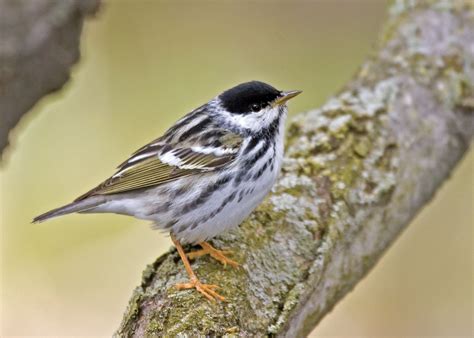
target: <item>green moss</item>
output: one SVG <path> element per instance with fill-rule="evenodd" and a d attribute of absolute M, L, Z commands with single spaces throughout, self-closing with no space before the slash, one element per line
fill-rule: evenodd
<path fill-rule="evenodd" d="M 162 324 L 158 321 L 154 319 L 152 319 L 148 321 L 148 325 L 145 332 L 147 337 L 151 336 L 155 336 L 158 335 L 163 332 L 163 328 Z"/>
<path fill-rule="evenodd" d="M 288 318 L 295 306 L 299 304 L 301 295 L 304 290 L 304 284 L 297 284 L 289 291 L 284 302 L 283 309 L 280 314 L 275 324 L 270 325 L 268 328 L 268 334 L 277 334 L 287 322 Z"/>
<path fill-rule="evenodd" d="M 136 321 L 138 317 L 139 313 L 140 306 L 142 299 L 142 291 L 141 287 L 134 290 L 132 297 L 130 300 L 126 310 L 124 316 L 121 326 L 117 332 L 114 336 L 121 337 L 125 335 L 129 335 L 135 331 Z"/>
<path fill-rule="evenodd" d="M 354 144 L 353 149 L 355 153 L 356 154 L 361 157 L 363 158 L 366 157 L 369 152 L 370 148 L 370 144 L 368 138 L 361 138 L 358 142 Z"/>

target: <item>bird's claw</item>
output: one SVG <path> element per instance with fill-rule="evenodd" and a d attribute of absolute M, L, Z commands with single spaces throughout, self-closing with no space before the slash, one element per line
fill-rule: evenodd
<path fill-rule="evenodd" d="M 234 268 L 239 267 L 239 263 L 225 256 L 232 254 L 232 250 L 220 250 L 215 248 L 208 243 L 202 242 L 204 243 L 200 243 L 202 249 L 188 253 L 187 256 L 191 260 L 196 258 L 207 254 L 214 258 L 225 266 L 228 264 Z"/>
<path fill-rule="evenodd" d="M 198 279 L 192 279 L 190 282 L 186 283 L 179 283 L 174 286 L 179 290 L 195 288 L 196 290 L 202 294 L 209 300 L 214 302 L 217 299 L 221 301 L 225 301 L 225 297 L 222 296 L 215 291 L 214 290 L 219 288 L 219 286 L 217 285 L 209 284 L 205 284 L 201 283 Z"/>

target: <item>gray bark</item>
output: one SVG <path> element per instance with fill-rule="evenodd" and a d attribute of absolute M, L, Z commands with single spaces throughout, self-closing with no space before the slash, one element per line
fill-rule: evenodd
<path fill-rule="evenodd" d="M 9 142 L 8 135 L 23 115 L 38 101 L 44 96 L 61 88 L 68 81 L 71 68 L 78 60 L 80 55 L 79 48 L 80 35 L 84 19 L 88 15 L 96 12 L 100 0 L 0 0 L 0 157 Z"/>
<path fill-rule="evenodd" d="M 231 248 L 235 251 L 235 259 L 243 264 L 241 269 L 226 269 L 208 257 L 195 260 L 193 268 L 204 282 L 220 285 L 229 302 L 210 303 L 194 290 L 178 291 L 172 286 L 188 278 L 174 248 L 145 269 L 142 283 L 134 292 L 117 335 L 122 336 L 165 335 L 237 335 L 248 336 L 275 335 L 293 337 L 307 335 L 332 307 L 359 282 L 416 214 L 431 198 L 469 147 L 474 130 L 474 11 L 472 1 L 434 1 L 394 1 L 378 50 L 361 67 L 357 75 L 334 97 L 322 107 L 297 116 L 289 128 L 285 161 L 281 176 L 272 193 L 243 225 L 211 242 L 216 246 Z"/>

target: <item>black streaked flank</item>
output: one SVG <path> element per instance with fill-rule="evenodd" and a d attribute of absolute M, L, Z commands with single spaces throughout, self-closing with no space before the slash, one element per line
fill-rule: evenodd
<path fill-rule="evenodd" d="M 269 149 L 271 142 L 270 140 L 266 140 L 262 147 L 252 156 L 246 159 L 242 164 L 239 171 L 237 172 L 236 177 L 233 183 L 233 186 L 236 187 L 243 181 L 249 180 L 252 176 L 250 173 L 250 171 L 258 160 L 264 157 L 264 156 Z"/>
<path fill-rule="evenodd" d="M 226 205 L 233 201 L 237 195 L 237 191 L 235 191 L 232 193 L 224 199 L 219 207 L 212 212 L 205 216 L 200 218 L 200 219 L 192 224 L 190 228 L 191 230 L 196 228 L 196 227 L 214 217 L 218 214 L 224 209 Z"/>
<path fill-rule="evenodd" d="M 190 190 L 191 186 L 189 185 L 184 185 L 178 188 L 174 191 L 170 192 L 170 198 L 173 199 L 174 199 L 186 193 Z"/>
<path fill-rule="evenodd" d="M 194 224 L 193 222 L 189 228 L 191 230 L 193 230 L 198 227 L 201 223 L 199 222 L 194 222 Z"/>
<path fill-rule="evenodd" d="M 201 192 L 201 194 L 194 200 L 184 205 L 177 215 L 178 216 L 183 215 L 193 210 L 197 207 L 205 203 L 212 195 L 216 191 L 223 188 L 229 183 L 232 178 L 232 175 L 227 175 L 220 178 L 213 184 L 207 187 L 207 189 Z"/>
<path fill-rule="evenodd" d="M 151 211 L 147 213 L 147 215 L 151 215 L 164 213 L 168 211 L 170 209 L 171 205 L 171 201 L 168 201 L 164 203 L 159 205 L 158 205 L 151 210 Z"/>
<path fill-rule="evenodd" d="M 208 219 L 215 217 L 215 216 L 223 210 L 225 206 L 234 200 L 237 194 L 237 191 L 234 191 L 233 193 L 226 197 L 218 208 L 211 213 L 209 215 Z"/>
<path fill-rule="evenodd" d="M 262 175 L 270 164 L 271 160 L 271 158 L 254 174 L 253 179 L 253 181 L 255 181 L 262 176 Z"/>
<path fill-rule="evenodd" d="M 167 223 L 163 228 L 166 229 L 171 229 L 177 222 L 178 224 L 178 220 L 177 219 L 173 219 L 173 220 Z"/>
<path fill-rule="evenodd" d="M 251 107 L 255 104 L 264 107 L 277 98 L 281 93 L 280 91 L 265 83 L 257 81 L 251 81 L 236 86 L 222 93 L 219 97 L 225 109 L 231 113 L 238 114 L 243 114 L 252 113 Z"/>
<path fill-rule="evenodd" d="M 244 196 L 244 190 L 240 190 L 239 195 L 238 202 L 239 204 L 242 200 Z"/>

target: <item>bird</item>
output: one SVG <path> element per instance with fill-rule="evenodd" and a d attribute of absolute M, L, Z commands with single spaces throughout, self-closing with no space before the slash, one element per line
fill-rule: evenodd
<path fill-rule="evenodd" d="M 208 254 L 224 265 L 239 266 L 237 262 L 227 257 L 231 252 L 214 248 L 208 241 L 223 232 L 241 224 L 269 193 L 276 180 L 282 165 L 284 149 L 284 129 L 288 110 L 287 101 L 301 93 L 301 90 L 281 91 L 266 83 L 258 81 L 250 81 L 235 86 L 225 91 L 181 118 L 161 136 L 135 151 L 129 158 L 118 166 L 115 174 L 70 203 L 35 217 L 32 223 L 38 223 L 56 217 L 73 213 L 115 213 L 152 221 L 155 228 L 169 233 L 189 276 L 189 282 L 174 285 L 178 290 L 195 289 L 211 301 L 226 299 L 216 291 L 220 286 L 202 283 L 191 267 L 189 260 Z M 183 248 L 185 244 L 199 245 L 201 249 L 187 254 Z"/>

